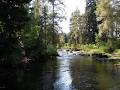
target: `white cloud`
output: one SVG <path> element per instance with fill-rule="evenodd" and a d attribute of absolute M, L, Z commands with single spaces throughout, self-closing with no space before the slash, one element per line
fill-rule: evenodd
<path fill-rule="evenodd" d="M 69 20 L 72 12 L 76 10 L 77 7 L 79 9 L 81 13 L 84 13 L 85 11 L 86 2 L 85 1 L 87 0 L 64 0 L 64 4 L 66 5 L 65 9 L 66 13 L 66 17 L 67 19 L 60 23 L 61 28 L 62 26 L 62 31 L 66 33 L 68 33 L 70 31 L 69 28 Z"/>

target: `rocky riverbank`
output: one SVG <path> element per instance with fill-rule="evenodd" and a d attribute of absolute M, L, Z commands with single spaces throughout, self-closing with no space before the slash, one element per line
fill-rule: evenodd
<path fill-rule="evenodd" d="M 78 55 L 85 56 L 89 56 L 93 58 L 95 60 L 103 62 L 110 61 L 118 63 L 120 62 L 120 55 L 114 54 L 112 54 L 100 52 L 96 50 L 92 51 L 88 51 L 78 50 L 77 51 L 69 49 L 58 49 L 57 51 L 59 56 L 68 55 L 74 55 L 74 56 Z"/>

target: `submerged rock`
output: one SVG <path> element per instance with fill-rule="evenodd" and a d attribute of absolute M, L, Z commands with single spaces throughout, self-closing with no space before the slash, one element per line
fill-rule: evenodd
<path fill-rule="evenodd" d="M 92 57 L 99 58 L 108 58 L 108 56 L 101 53 L 99 54 L 92 54 Z"/>
<path fill-rule="evenodd" d="M 101 53 L 99 54 L 92 54 L 93 61 L 94 60 L 96 60 L 102 62 L 106 62 L 108 60 L 108 56 Z"/>

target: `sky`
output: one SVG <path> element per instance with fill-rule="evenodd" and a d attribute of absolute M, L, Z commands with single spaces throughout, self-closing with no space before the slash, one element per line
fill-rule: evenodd
<path fill-rule="evenodd" d="M 87 0 L 64 0 L 65 7 L 66 15 L 66 20 L 62 20 L 64 21 L 60 23 L 61 28 L 62 26 L 62 31 L 65 33 L 69 33 L 70 30 L 69 27 L 70 22 L 69 22 L 71 15 L 72 11 L 73 12 L 78 8 L 80 10 L 81 14 L 85 12 L 86 1 L 85 3 L 85 1 Z"/>

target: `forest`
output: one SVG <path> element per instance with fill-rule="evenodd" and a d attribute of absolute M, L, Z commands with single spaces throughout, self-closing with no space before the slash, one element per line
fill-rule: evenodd
<path fill-rule="evenodd" d="M 120 9 L 119 11 L 120 4 L 119 0 L 87 0 L 86 3 L 86 10 L 84 14 L 80 13 L 79 9 L 77 9 L 71 14 L 70 23 L 70 32 L 67 34 L 61 32 L 61 27 L 59 26 L 59 22 L 61 22 L 64 18 L 65 20 L 65 15 L 61 14 L 61 13 L 65 12 L 64 10 L 65 6 L 62 0 L 32 0 L 34 1 L 29 0 L 21 1 L 23 0 L 18 1 L 10 0 L 11 1 L 5 0 L 1 0 L 0 3 L 0 14 L 1 12 L 0 19 L 0 53 L 1 51 L 0 60 L 1 64 L 6 64 L 17 65 L 17 64 L 22 62 L 26 62 L 30 60 L 34 61 L 39 60 L 46 57 L 46 55 L 50 57 L 52 56 L 56 56 L 57 54 L 57 49 L 60 48 L 77 50 L 81 50 L 86 52 L 95 53 L 105 53 L 109 54 L 114 53 L 120 54 L 120 39 L 119 41 L 120 33 L 120 24 L 119 20 L 120 18 Z"/>
<path fill-rule="evenodd" d="M 83 53 L 92 54 L 105 54 L 109 56 L 111 57 L 109 58 L 119 58 L 120 50 L 120 33 L 119 28 L 120 30 L 119 24 L 120 14 L 119 16 L 120 10 L 120 1 L 118 0 L 87 0 L 86 5 L 86 10 L 84 14 L 81 14 L 79 9 L 77 9 L 71 14 L 70 23 L 70 32 L 67 34 L 64 33 L 60 35 L 60 47 L 67 48 L 65 49 L 79 50 L 85 52 Z M 113 54 L 115 54 L 119 57 L 114 57 Z"/>
<path fill-rule="evenodd" d="M 0 90 L 120 90 L 120 0 L 85 0 L 86 5 L 85 9 L 85 13 L 81 13 L 78 7 L 71 13 L 70 21 L 69 25 L 70 33 L 65 33 L 60 25 L 62 21 L 63 23 L 67 19 L 66 12 L 66 6 L 63 0 L 0 0 Z M 80 4 L 83 0 L 79 0 Z M 74 0 L 75 3 L 77 0 Z"/>
<path fill-rule="evenodd" d="M 1 12 L 0 19 L 0 54 L 1 52 L 0 59 L 0 63 L 4 65 L 16 66 L 18 64 L 22 62 L 26 62 L 30 60 L 35 61 L 41 60 L 43 58 L 51 56 L 57 55 L 56 51 L 57 49 L 56 45 L 59 41 L 58 38 L 59 34 L 58 31 L 60 28 L 58 24 L 64 17 L 59 13 L 60 9 L 62 11 L 64 5 L 62 1 L 56 0 L 23 0 L 18 1 L 12 0 L 1 0 L 0 3 L 0 14 Z"/>

